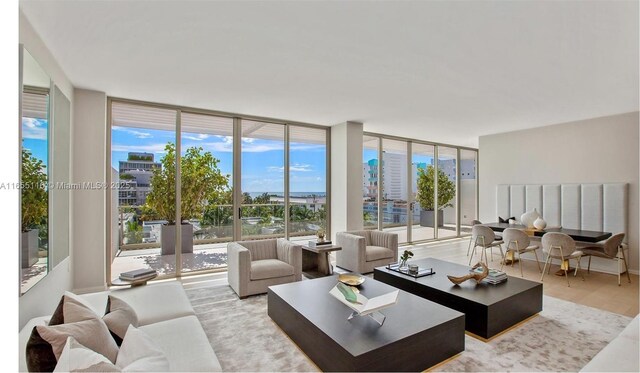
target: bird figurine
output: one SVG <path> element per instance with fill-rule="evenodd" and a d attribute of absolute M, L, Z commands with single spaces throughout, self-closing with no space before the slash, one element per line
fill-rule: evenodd
<path fill-rule="evenodd" d="M 476 285 L 483 281 L 482 280 L 488 276 L 489 270 L 487 266 L 481 262 L 479 262 L 471 268 L 475 270 L 477 267 L 482 267 L 482 273 L 470 273 L 466 275 L 457 277 L 455 276 L 447 275 L 447 278 L 454 284 L 458 285 L 468 280 L 473 279 L 476 281 Z"/>

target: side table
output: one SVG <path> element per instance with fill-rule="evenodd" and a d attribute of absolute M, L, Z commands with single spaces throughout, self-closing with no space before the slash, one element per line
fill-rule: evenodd
<path fill-rule="evenodd" d="M 118 278 L 112 280 L 111 285 L 114 286 L 129 286 L 133 287 L 138 286 L 142 286 L 147 284 L 147 281 L 151 280 L 157 277 L 157 274 L 154 274 L 154 275 L 140 279 L 134 280 L 125 280 Z"/>
<path fill-rule="evenodd" d="M 343 247 L 331 245 L 311 247 L 302 245 L 302 270 L 310 277 L 321 277 L 333 274 L 333 269 L 331 263 L 330 265 L 329 256 L 330 252 L 341 250 Z"/>

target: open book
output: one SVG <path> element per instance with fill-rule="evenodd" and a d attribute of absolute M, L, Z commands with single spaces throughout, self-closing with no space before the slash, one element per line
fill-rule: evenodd
<path fill-rule="evenodd" d="M 399 290 L 395 290 L 391 292 L 370 299 L 356 292 L 349 286 L 342 283 L 339 283 L 330 290 L 330 294 L 343 303 L 355 311 L 360 315 L 366 315 L 379 310 L 396 304 L 398 299 Z"/>

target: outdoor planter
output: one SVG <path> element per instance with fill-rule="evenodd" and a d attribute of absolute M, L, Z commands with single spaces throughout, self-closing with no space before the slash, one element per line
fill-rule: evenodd
<path fill-rule="evenodd" d="M 420 226 L 429 227 L 434 227 L 434 210 L 421 210 L 420 213 Z M 443 215 L 443 210 L 438 210 L 438 227 L 443 227 L 443 222 L 444 218 Z"/>
<path fill-rule="evenodd" d="M 39 257 L 38 253 L 39 239 L 39 229 L 32 229 L 26 232 L 22 232 L 22 245 L 21 264 L 22 268 L 28 268 L 37 263 Z"/>
<path fill-rule="evenodd" d="M 176 239 L 176 228 L 175 224 L 170 225 L 164 223 L 161 227 L 161 255 L 175 255 Z M 181 225 L 181 233 L 182 253 L 193 253 L 193 226 L 187 223 Z"/>

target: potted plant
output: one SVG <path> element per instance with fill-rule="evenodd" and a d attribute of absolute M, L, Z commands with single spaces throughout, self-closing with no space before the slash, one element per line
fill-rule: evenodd
<path fill-rule="evenodd" d="M 22 240 L 21 245 L 22 255 L 21 262 L 22 268 L 28 268 L 38 261 L 39 239 L 39 228 L 43 223 L 47 216 L 48 200 L 48 195 L 46 187 L 47 179 L 46 168 L 42 161 L 33 156 L 29 150 L 23 149 L 22 154 L 21 183 L 22 181 L 21 198 L 21 222 Z"/>
<path fill-rule="evenodd" d="M 403 254 L 400 256 L 400 260 L 399 267 L 400 268 L 402 269 L 407 267 L 407 260 L 414 256 L 414 254 L 412 251 L 408 250 L 404 250 Z"/>
<path fill-rule="evenodd" d="M 435 167 L 429 164 L 426 169 L 422 168 L 418 168 L 417 193 L 417 200 L 420 204 L 421 208 L 420 215 L 420 225 L 427 227 L 434 227 L 434 195 Z M 455 184 L 445 173 L 442 169 L 438 169 L 437 173 L 438 195 L 438 227 L 443 227 L 443 209 L 454 206 L 451 202 L 455 196 L 456 188 Z"/>
<path fill-rule="evenodd" d="M 189 147 L 181 159 L 181 233 L 182 253 L 193 253 L 193 226 L 189 223 L 189 219 L 201 219 L 208 205 L 210 200 L 218 200 L 228 187 L 228 176 L 222 175 L 218 167 L 219 160 L 213 157 L 210 152 L 204 152 L 202 147 Z M 150 191 L 146 198 L 144 209 L 146 219 L 153 218 L 167 221 L 161 228 L 161 247 L 162 255 L 171 255 L 175 253 L 176 233 L 176 195 L 175 191 L 176 169 L 176 155 L 174 143 L 168 143 L 165 147 L 165 154 L 160 161 L 161 167 L 153 169 L 150 181 Z"/>

